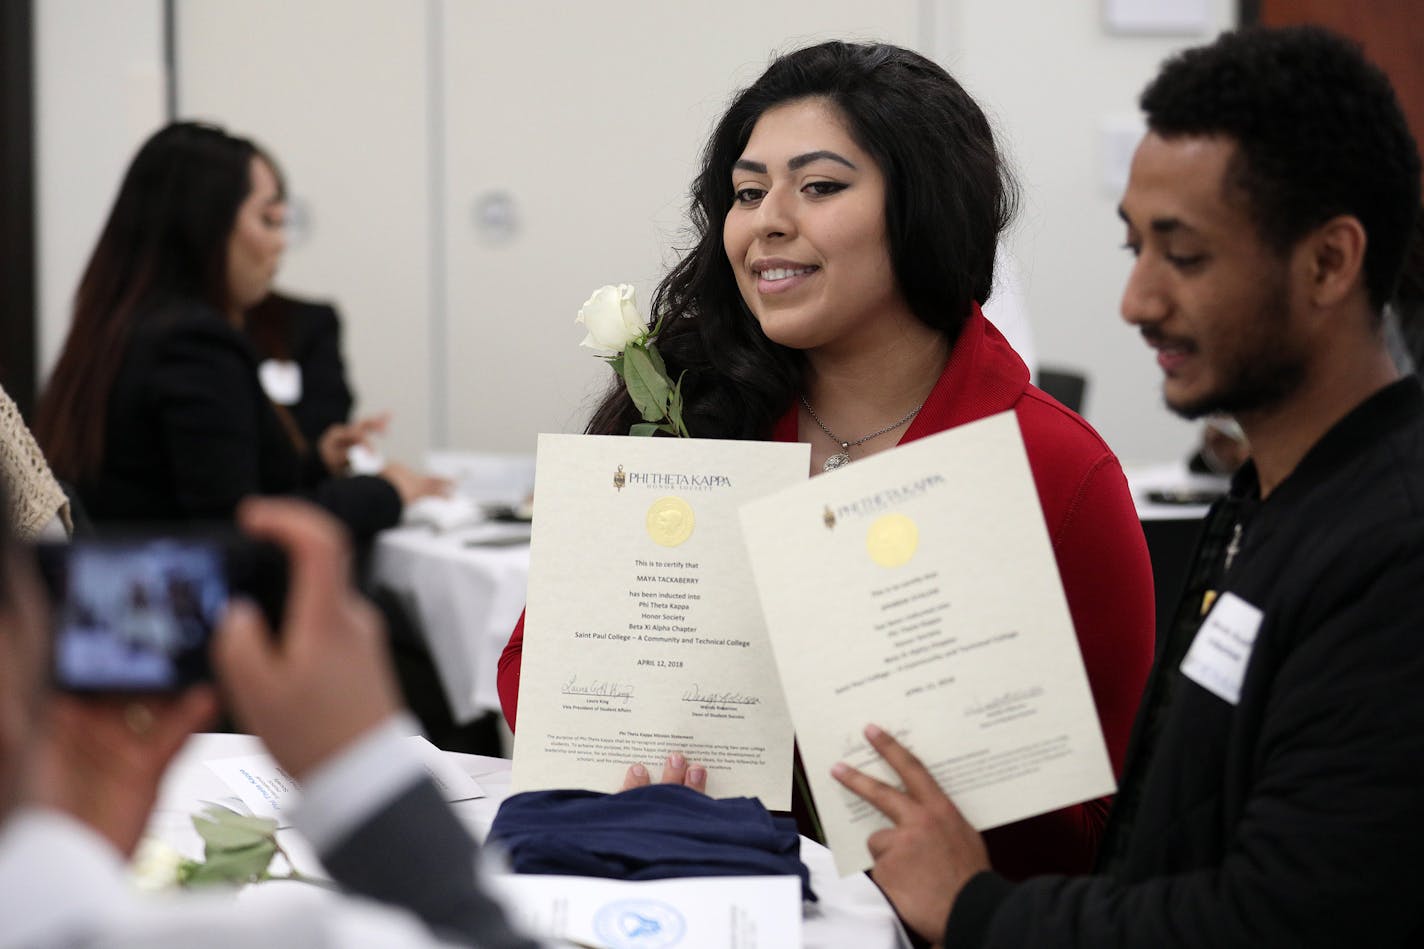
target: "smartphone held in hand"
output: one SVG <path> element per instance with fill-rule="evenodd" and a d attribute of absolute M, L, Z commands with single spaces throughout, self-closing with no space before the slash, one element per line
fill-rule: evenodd
<path fill-rule="evenodd" d="M 240 595 L 256 599 L 269 615 L 279 611 L 285 582 L 285 559 L 277 548 L 225 535 L 186 532 L 174 534 L 128 534 L 39 547 L 40 570 L 52 595 L 54 629 L 52 666 L 56 687 L 73 692 L 173 692 L 212 677 L 207 648 L 230 597 Z"/>

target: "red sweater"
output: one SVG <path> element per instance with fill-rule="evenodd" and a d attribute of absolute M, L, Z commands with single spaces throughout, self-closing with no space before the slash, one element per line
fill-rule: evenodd
<path fill-rule="evenodd" d="M 1010 409 L 1016 413 L 1113 767 L 1120 774 L 1134 715 L 1152 659 L 1155 617 L 1151 567 L 1143 533 L 1121 467 L 1103 440 L 1084 420 L 1029 383 L 1028 368 L 976 307 L 963 329 L 939 380 L 900 442 L 905 443 Z M 989 831 L 984 834 L 994 869 L 1013 880 L 1041 873 L 1085 873 L 1090 871 L 1111 802 L 1106 797 Z M 499 661 L 498 688 L 504 713 L 512 729 L 516 718 L 523 625 L 522 616 Z M 797 441 L 797 412 L 794 403 L 774 428 L 774 441 Z"/>

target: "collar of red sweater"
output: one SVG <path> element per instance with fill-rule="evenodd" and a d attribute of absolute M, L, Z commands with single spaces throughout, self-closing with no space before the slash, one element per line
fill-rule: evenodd
<path fill-rule="evenodd" d="M 975 302 L 953 347 L 945 367 L 923 406 L 897 444 L 910 441 L 1014 408 L 1029 384 L 1029 369 L 998 330 L 984 316 Z M 790 442 L 798 440 L 797 403 L 793 402 L 776 424 L 772 436 L 775 441 Z"/>

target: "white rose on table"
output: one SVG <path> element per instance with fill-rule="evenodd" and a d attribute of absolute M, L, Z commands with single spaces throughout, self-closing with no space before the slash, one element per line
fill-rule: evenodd
<path fill-rule="evenodd" d="M 141 840 L 130 863 L 129 872 L 130 879 L 138 889 L 151 892 L 174 888 L 179 885 L 181 868 L 184 861 L 183 855 L 165 842 L 153 837 L 145 836 Z"/>
<path fill-rule="evenodd" d="M 589 333 L 580 345 L 591 349 L 615 354 L 623 352 L 629 344 L 646 337 L 649 328 L 637 310 L 634 286 L 627 284 L 607 285 L 596 290 L 580 309 L 575 322 L 585 324 Z"/>

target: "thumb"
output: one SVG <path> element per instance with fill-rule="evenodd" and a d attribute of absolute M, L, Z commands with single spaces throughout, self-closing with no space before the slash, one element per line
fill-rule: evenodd
<path fill-rule="evenodd" d="M 231 702 L 239 707 L 246 704 L 244 698 L 261 692 L 274 675 L 280 659 L 265 619 L 254 604 L 244 599 L 234 599 L 229 605 L 219 625 L 212 647 L 212 657 L 215 670 Z"/>

